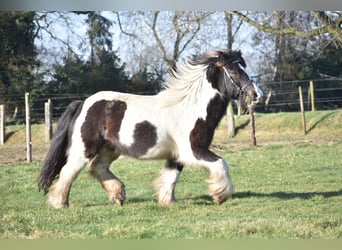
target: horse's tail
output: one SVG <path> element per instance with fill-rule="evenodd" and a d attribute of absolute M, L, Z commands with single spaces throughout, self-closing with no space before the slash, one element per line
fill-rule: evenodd
<path fill-rule="evenodd" d="M 70 103 L 58 121 L 57 128 L 51 141 L 51 145 L 43 163 L 40 173 L 38 177 L 38 185 L 39 191 L 43 189 L 45 194 L 48 193 L 50 187 L 52 183 L 56 176 L 58 176 L 62 168 L 65 164 L 67 160 L 67 150 L 70 145 L 74 127 L 75 121 L 79 114 L 81 110 L 83 105 L 83 101 L 74 101 Z"/>

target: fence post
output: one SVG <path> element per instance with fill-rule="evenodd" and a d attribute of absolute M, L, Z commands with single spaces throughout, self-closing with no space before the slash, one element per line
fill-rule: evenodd
<path fill-rule="evenodd" d="M 311 110 L 314 111 L 315 111 L 315 107 L 314 96 L 314 87 L 313 82 L 314 81 L 310 80 L 310 88 L 311 104 Z"/>
<path fill-rule="evenodd" d="M 254 107 L 253 105 L 249 107 L 250 122 L 251 132 L 251 145 L 255 147 L 257 145 L 255 133 L 255 126 L 254 111 Z"/>
<path fill-rule="evenodd" d="M 52 136 L 52 106 L 51 99 L 49 99 L 47 100 L 49 101 L 44 103 L 45 115 L 45 142 L 49 142 Z"/>
<path fill-rule="evenodd" d="M 235 136 L 235 128 L 234 113 L 232 103 L 232 101 L 230 101 L 228 105 L 227 112 L 227 117 L 228 131 L 228 135 L 231 139 L 232 138 Z"/>
<path fill-rule="evenodd" d="M 25 102 L 26 120 L 26 144 L 27 158 L 27 162 L 29 162 L 29 164 L 32 160 L 32 149 L 31 134 L 31 130 L 30 115 L 29 98 L 29 93 L 25 93 Z"/>
<path fill-rule="evenodd" d="M 305 116 L 304 105 L 303 101 L 302 90 L 301 86 L 299 86 L 299 97 L 300 105 L 302 120 L 302 126 L 304 135 L 306 135 L 306 125 Z"/>
<path fill-rule="evenodd" d="M 5 135 L 6 137 L 5 130 L 5 105 L 0 105 L 0 145 L 3 145 L 5 142 Z"/>

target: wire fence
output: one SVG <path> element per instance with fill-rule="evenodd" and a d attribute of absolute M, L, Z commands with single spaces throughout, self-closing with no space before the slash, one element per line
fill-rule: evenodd
<path fill-rule="evenodd" d="M 305 80 L 301 81 L 281 82 L 277 82 L 265 83 L 264 88 L 264 92 L 265 98 L 263 103 L 259 107 L 259 111 L 270 112 L 293 111 L 300 111 L 298 87 L 302 86 L 304 104 L 305 110 L 330 110 L 342 108 L 342 78 L 335 78 L 333 79 Z M 311 94 L 310 85 L 310 81 L 312 81 L 313 92 Z"/>
<path fill-rule="evenodd" d="M 303 81 L 277 82 L 264 83 L 261 87 L 264 93 L 264 99 L 262 103 L 257 106 L 256 111 L 261 112 L 271 112 L 300 111 L 299 101 L 298 86 L 302 86 L 305 111 L 306 110 L 312 110 L 312 97 L 310 94 L 310 80 Z M 75 100 L 85 100 L 89 95 L 75 93 L 77 94 L 54 94 L 36 95 L 32 94 L 30 97 L 30 105 L 31 123 L 39 123 L 44 122 L 44 103 L 50 99 L 52 104 L 52 118 L 54 122 L 61 116 L 68 104 Z M 314 104 L 316 110 L 329 110 L 342 108 L 342 78 L 337 78 L 333 79 L 313 80 L 314 92 Z M 5 119 L 7 123 L 25 123 L 25 97 L 23 93 L 22 95 L 18 95 L 6 96 L 6 99 L 14 100 L 3 103 L 6 107 L 6 115 Z M 140 94 L 152 94 L 150 93 L 137 93 Z M 2 100 L 4 96 L 0 96 L 0 100 Z"/>
<path fill-rule="evenodd" d="M 257 105 L 256 112 L 271 112 L 292 111 L 297 112 L 301 111 L 299 97 L 299 86 L 301 87 L 305 110 L 329 110 L 342 108 L 342 79 L 326 79 L 324 80 L 313 80 L 310 88 L 310 81 L 280 82 L 266 83 L 262 86 L 265 97 L 262 103 Z M 0 164 L 28 159 L 28 155 L 26 158 L 19 152 L 28 152 L 31 146 L 31 142 L 27 140 L 26 146 L 20 141 L 20 146 L 16 145 L 6 145 L 5 142 L 7 137 L 12 136 L 5 133 L 5 126 L 13 124 L 25 124 L 27 119 L 25 115 L 26 111 L 25 102 L 25 94 L 9 96 L 11 100 L 5 103 L 1 103 L 4 96 L 0 96 L 0 144 L 3 145 L 0 150 L 6 153 L 0 153 Z M 73 101 L 78 100 L 84 100 L 89 96 L 82 94 L 55 94 L 37 95 L 31 94 L 29 100 L 30 120 L 32 124 L 45 124 L 46 128 L 46 135 L 52 132 L 52 123 L 56 122 L 69 104 Z M 48 144 L 38 145 L 34 144 L 33 151 L 33 159 L 37 160 L 41 160 L 47 149 Z M 49 116 L 51 128 L 49 130 L 46 121 L 46 105 L 50 99 L 51 105 L 49 111 Z M 134 93 L 137 94 L 153 94 L 151 93 Z"/>

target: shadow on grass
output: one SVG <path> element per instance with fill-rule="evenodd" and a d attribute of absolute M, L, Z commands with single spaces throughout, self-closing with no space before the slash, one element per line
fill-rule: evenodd
<path fill-rule="evenodd" d="M 250 120 L 249 119 L 247 120 L 243 123 L 238 126 L 236 126 L 235 131 L 236 135 L 240 130 L 242 130 L 249 124 Z"/>
<path fill-rule="evenodd" d="M 137 197 L 133 197 L 131 198 L 127 198 L 127 201 L 124 203 L 144 203 L 154 201 L 156 200 L 153 198 L 143 198 Z"/>
<path fill-rule="evenodd" d="M 325 198 L 329 198 L 333 197 L 342 196 L 342 189 L 337 191 L 323 192 L 301 192 L 297 193 L 293 192 L 288 193 L 288 192 L 261 193 L 251 192 L 240 192 L 234 193 L 232 198 L 235 199 L 254 198 L 252 197 L 261 198 L 270 197 L 277 198 L 285 200 L 296 199 L 300 199 L 307 200 L 312 198 L 316 196 L 321 196 Z M 177 199 L 178 202 L 186 201 L 190 201 L 196 205 L 216 205 L 211 196 L 207 195 L 202 195 L 194 197 L 189 197 Z M 130 204 L 149 203 L 154 204 L 158 204 L 157 200 L 152 198 L 147 198 L 131 197 L 133 198 L 128 198 L 124 205 Z M 106 206 L 109 204 L 115 204 L 114 202 L 106 201 L 100 202 L 89 203 L 84 207 L 102 206 Z"/>
<path fill-rule="evenodd" d="M 327 113 L 320 118 L 320 119 L 310 126 L 311 127 L 307 129 L 307 133 L 308 133 L 312 130 L 320 123 L 326 119 L 328 117 L 334 114 L 334 112 L 330 112 L 328 113 Z"/>
<path fill-rule="evenodd" d="M 5 142 L 6 142 L 18 131 L 11 131 L 7 133 L 6 132 L 5 138 Z"/>
<path fill-rule="evenodd" d="M 342 189 L 338 190 L 340 191 L 320 192 L 301 192 L 297 193 L 293 192 L 287 193 L 289 192 L 283 192 L 265 193 L 245 192 L 238 192 L 233 194 L 233 198 L 241 198 L 260 197 L 273 197 L 286 200 L 291 199 L 304 199 L 302 200 L 310 199 L 315 196 L 321 196 L 325 198 L 329 198 L 338 196 L 342 196 Z"/>
<path fill-rule="evenodd" d="M 208 195 L 200 195 L 202 196 L 179 198 L 177 200 L 177 196 L 176 199 L 177 203 L 181 203 L 183 201 L 190 201 L 198 205 L 214 205 L 212 197 Z M 143 203 L 150 202 L 158 204 L 158 202 L 156 198 L 146 198 L 132 197 L 134 198 L 129 198 L 127 199 L 127 203 Z"/>

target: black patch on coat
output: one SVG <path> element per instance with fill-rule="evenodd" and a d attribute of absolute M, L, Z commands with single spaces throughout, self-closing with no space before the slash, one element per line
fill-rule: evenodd
<path fill-rule="evenodd" d="M 134 141 L 132 145 L 128 147 L 126 147 L 122 149 L 123 153 L 137 158 L 146 154 L 149 149 L 156 145 L 157 139 L 157 130 L 155 126 L 149 122 L 147 121 L 142 121 L 144 122 L 137 123 L 135 126 L 134 133 L 133 135 Z"/>
<path fill-rule="evenodd" d="M 215 154 L 209 150 L 209 147 L 212 142 L 214 132 L 219 122 L 222 118 L 225 113 L 228 102 L 220 96 L 216 95 L 209 103 L 207 107 L 207 115 L 205 120 L 198 118 L 193 129 L 191 131 L 189 136 L 191 147 L 195 157 L 198 159 L 203 159 L 207 161 L 215 161 L 220 158 Z"/>
<path fill-rule="evenodd" d="M 175 160 L 171 159 L 168 159 L 165 164 L 165 168 L 172 169 L 177 169 L 180 173 L 183 169 L 184 165 L 180 163 Z"/>
<path fill-rule="evenodd" d="M 101 100 L 96 102 L 89 108 L 87 113 L 86 118 L 81 128 L 81 134 L 83 141 L 85 145 L 85 156 L 88 158 L 93 158 L 99 151 L 101 147 L 105 144 L 109 146 L 114 149 L 118 139 L 118 133 L 120 130 L 122 120 L 124 116 L 125 111 L 127 107 L 126 103 L 118 100 L 109 101 L 105 100 Z"/>
<path fill-rule="evenodd" d="M 107 103 L 105 113 L 105 123 L 103 128 L 104 130 L 104 138 L 109 141 L 110 141 L 112 145 L 116 145 L 118 143 L 119 137 L 118 133 L 119 133 L 124 115 L 125 112 L 127 108 L 127 104 L 125 102 L 119 101 L 112 101 Z"/>

